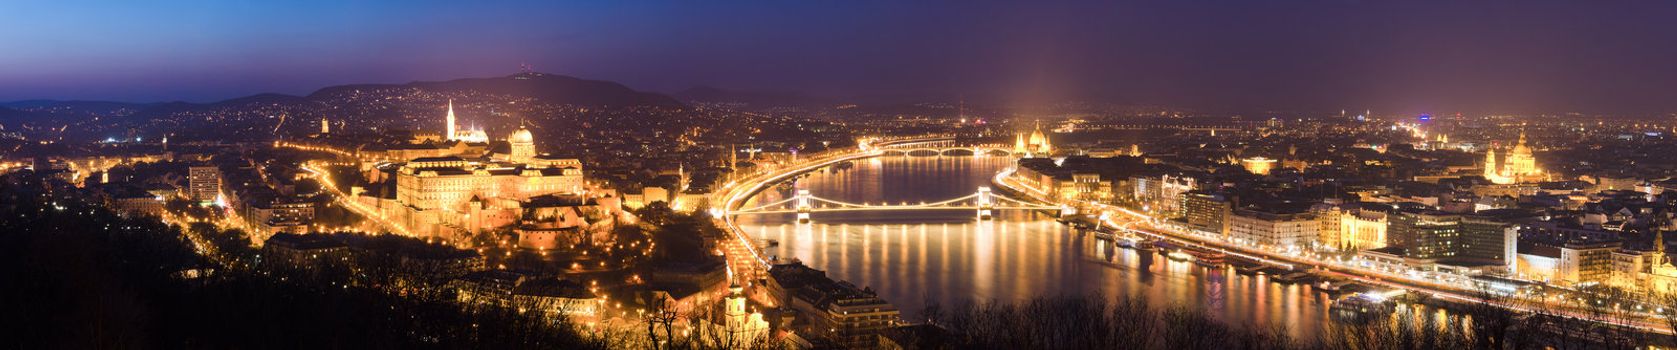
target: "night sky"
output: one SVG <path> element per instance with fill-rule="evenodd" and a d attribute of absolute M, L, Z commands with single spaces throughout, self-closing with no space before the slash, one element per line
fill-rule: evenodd
<path fill-rule="evenodd" d="M 1409 112 L 1559 112 L 1660 113 L 1677 111 L 1677 2 L 1415 1 L 1116 1 L 1043 3 L 1036 1 L 600 1 L 561 3 L 541 1 L 12 1 L 0 2 L 0 101 L 41 98 L 137 101 L 212 101 L 263 92 L 304 94 L 323 86 L 351 83 L 392 83 L 512 74 L 526 61 L 540 71 L 621 82 L 637 89 L 672 92 L 699 85 L 741 90 L 794 92 L 833 97 L 902 96 L 936 98 L 960 95 L 999 104 L 1029 105 L 1070 99 L 1228 109 L 1366 109 Z"/>

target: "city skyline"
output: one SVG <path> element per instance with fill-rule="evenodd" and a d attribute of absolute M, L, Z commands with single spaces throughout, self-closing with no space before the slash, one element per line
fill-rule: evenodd
<path fill-rule="evenodd" d="M 1677 347 L 1677 128 L 1677 45 L 1672 3 L 1297 0 L 1285 1 L 1055 2 L 710 2 L 176 1 L 140 3 L 0 2 L 0 304 L 0 338 L 24 348 L 958 349 L 1634 349 Z"/>
<path fill-rule="evenodd" d="M 1034 106 L 1073 100 L 1238 111 L 1371 109 L 1405 113 L 1593 113 L 1661 116 L 1677 110 L 1658 93 L 1676 87 L 1677 72 L 1660 63 L 1677 60 L 1677 49 L 1645 43 L 1674 41 L 1677 34 L 1659 28 L 1677 5 L 1649 3 L 1610 7 L 1555 0 L 1508 7 L 1490 3 L 1301 1 L 1272 3 L 1212 2 L 1163 4 L 1088 2 L 1025 5 L 1002 2 L 939 3 L 869 3 L 856 6 L 804 3 L 612 4 L 521 2 L 475 5 L 448 3 L 165 3 L 155 6 L 27 1 L 0 5 L 20 18 L 6 22 L 0 50 L 13 53 L 0 60 L 0 102 L 31 99 L 210 102 L 267 92 L 301 95 L 326 86 L 361 83 L 393 83 L 507 75 L 526 63 L 539 71 L 620 82 L 640 90 L 673 93 L 701 85 L 743 91 L 805 94 L 837 99 L 904 101 L 969 97 L 1004 106 Z"/>

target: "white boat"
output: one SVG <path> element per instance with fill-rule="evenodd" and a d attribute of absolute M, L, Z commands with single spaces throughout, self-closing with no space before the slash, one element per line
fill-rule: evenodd
<path fill-rule="evenodd" d="M 1181 251 L 1173 251 L 1166 254 L 1167 258 L 1172 260 L 1190 262 L 1196 258 L 1192 255 Z"/>
<path fill-rule="evenodd" d="M 1128 249 L 1135 249 L 1137 246 L 1137 239 L 1130 237 L 1124 237 L 1120 236 L 1114 238 L 1114 243 L 1116 246 Z"/>

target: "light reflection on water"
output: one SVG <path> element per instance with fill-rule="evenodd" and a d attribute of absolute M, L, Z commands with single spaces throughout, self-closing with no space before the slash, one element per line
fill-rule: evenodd
<path fill-rule="evenodd" d="M 947 304 L 965 300 L 1017 301 L 1037 296 L 1100 293 L 1107 296 L 1144 297 L 1155 303 L 1203 308 L 1216 318 L 1244 326 L 1283 329 L 1295 337 L 1314 338 L 1328 319 L 1330 297 L 1307 286 L 1269 283 L 1266 277 L 1238 275 L 1231 269 L 1212 270 L 1152 254 L 1117 248 L 1090 235 L 1077 234 L 1047 215 L 1020 211 L 1003 211 L 992 221 L 977 221 L 973 211 L 945 211 L 813 213 L 813 223 L 797 225 L 791 214 L 741 216 L 741 227 L 758 239 L 779 241 L 767 253 L 784 258 L 795 258 L 836 278 L 873 288 L 912 319 L 931 299 Z M 796 188 L 810 189 L 813 196 L 860 203 L 939 201 L 969 195 L 1012 161 L 1005 157 L 882 157 L 856 163 L 851 169 L 815 172 L 797 182 Z M 770 189 L 744 207 L 780 200 L 793 195 L 793 189 Z"/>

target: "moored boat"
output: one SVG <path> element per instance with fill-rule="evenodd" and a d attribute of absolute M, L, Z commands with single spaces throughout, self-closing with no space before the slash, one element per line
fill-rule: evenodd
<path fill-rule="evenodd" d="M 1129 249 L 1137 249 L 1137 241 L 1134 237 L 1129 237 L 1119 236 L 1114 238 L 1114 244 L 1119 247 Z"/>
<path fill-rule="evenodd" d="M 1340 316 L 1356 317 L 1382 315 L 1392 312 L 1395 307 L 1383 294 L 1375 293 L 1359 293 L 1346 296 L 1335 300 L 1330 306 L 1330 310 Z"/>
<path fill-rule="evenodd" d="M 1293 272 L 1274 277 L 1272 280 L 1280 283 L 1289 284 L 1306 283 L 1313 279 L 1313 275 L 1307 272 Z"/>
<path fill-rule="evenodd" d="M 1188 250 L 1189 254 L 1193 255 L 1195 263 L 1203 266 L 1216 268 L 1225 266 L 1227 263 L 1227 254 L 1220 252 L 1202 251 Z"/>
<path fill-rule="evenodd" d="M 1171 260 L 1188 262 L 1189 261 L 1194 261 L 1195 257 L 1192 255 L 1179 250 L 1177 251 L 1172 251 L 1166 254 L 1166 257 Z"/>

